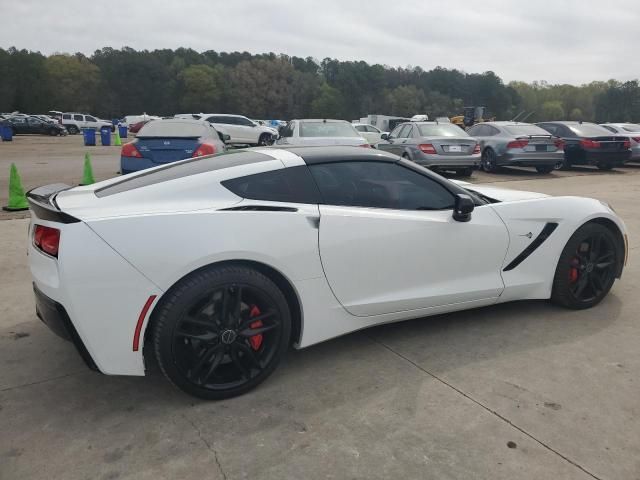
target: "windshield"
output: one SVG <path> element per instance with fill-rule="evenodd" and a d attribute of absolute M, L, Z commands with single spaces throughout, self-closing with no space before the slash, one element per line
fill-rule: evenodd
<path fill-rule="evenodd" d="M 190 138 L 203 136 L 207 135 L 208 131 L 205 125 L 199 122 L 171 121 L 159 121 L 151 121 L 144 126 L 137 135 L 139 137 L 157 137 Z"/>
<path fill-rule="evenodd" d="M 548 136 L 551 134 L 540 127 L 533 125 L 510 125 L 503 128 L 508 133 L 515 136 L 530 135 L 541 135 Z"/>
<path fill-rule="evenodd" d="M 359 137 L 358 133 L 352 125 L 346 122 L 325 122 L 320 121 L 316 122 L 300 122 L 300 137 Z"/>
<path fill-rule="evenodd" d="M 418 128 L 420 132 L 421 136 L 455 137 L 467 137 L 469 136 L 465 131 L 458 127 L 454 125 L 450 124 L 418 124 Z"/>
<path fill-rule="evenodd" d="M 612 135 L 611 132 L 606 129 L 605 128 L 595 124 L 583 123 L 584 124 L 567 125 L 571 131 L 579 136 L 585 137 L 606 136 Z"/>

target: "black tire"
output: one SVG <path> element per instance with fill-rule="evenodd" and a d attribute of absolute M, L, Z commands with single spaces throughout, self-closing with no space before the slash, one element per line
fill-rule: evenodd
<path fill-rule="evenodd" d="M 242 266 L 214 266 L 194 273 L 181 280 L 164 295 L 153 314 L 153 336 L 156 356 L 162 372 L 173 384 L 190 395 L 209 400 L 225 399 L 245 393 L 264 381 L 276 368 L 288 348 L 291 329 L 291 316 L 285 296 L 275 283 L 258 271 Z"/>
<path fill-rule="evenodd" d="M 70 125 L 67 129 L 69 133 L 70 134 L 74 135 L 79 133 L 79 131 L 78 127 L 74 125 Z"/>
<path fill-rule="evenodd" d="M 584 309 L 597 305 L 607 294 L 614 283 L 619 265 L 621 252 L 615 235 L 606 227 L 597 223 L 587 223 L 578 229 L 571 237 L 563 250 L 558 262 L 553 282 L 551 301 L 556 304 L 573 309 Z"/>
<path fill-rule="evenodd" d="M 59 133 L 57 129 L 53 128 L 50 128 L 48 132 L 50 136 L 57 136 Z"/>
<path fill-rule="evenodd" d="M 272 144 L 272 137 L 269 133 L 264 133 L 260 135 L 257 146 L 268 146 Z"/>
<path fill-rule="evenodd" d="M 496 158 L 496 153 L 490 148 L 486 148 L 482 155 L 481 164 L 482 170 L 488 173 L 495 173 L 497 169 Z"/>
<path fill-rule="evenodd" d="M 606 171 L 614 169 L 613 168 L 613 164 L 604 162 L 601 162 L 597 164 L 597 168 L 600 170 Z"/>
<path fill-rule="evenodd" d="M 536 166 L 535 168 L 537 172 L 543 174 L 547 174 L 551 172 L 555 169 L 555 167 L 551 165 L 545 165 L 541 166 Z"/>
<path fill-rule="evenodd" d="M 473 171 L 473 169 L 469 167 L 467 168 L 457 169 L 456 172 L 457 175 L 461 177 L 469 177 L 472 175 Z"/>

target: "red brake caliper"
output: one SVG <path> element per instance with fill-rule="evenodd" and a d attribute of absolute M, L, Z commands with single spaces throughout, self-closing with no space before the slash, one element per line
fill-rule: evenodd
<path fill-rule="evenodd" d="M 578 280 L 579 272 L 578 268 L 579 266 L 579 260 L 575 257 L 571 259 L 570 264 L 569 277 L 569 281 L 570 283 L 574 283 Z"/>
<path fill-rule="evenodd" d="M 259 350 L 263 340 L 263 334 L 258 334 L 249 338 L 249 341 L 254 351 Z M 252 305 L 250 312 L 250 318 L 252 318 L 260 315 L 261 313 L 260 309 L 256 305 Z M 255 328 L 259 328 L 263 326 L 262 320 L 258 320 L 250 324 L 250 328 L 254 329 Z"/>

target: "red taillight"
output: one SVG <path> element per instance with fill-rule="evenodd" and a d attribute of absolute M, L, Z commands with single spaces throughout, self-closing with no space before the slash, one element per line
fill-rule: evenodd
<path fill-rule="evenodd" d="M 142 154 L 138 150 L 133 142 L 123 145 L 121 152 L 121 155 L 125 157 L 129 157 L 142 158 Z"/>
<path fill-rule="evenodd" d="M 428 154 L 435 154 L 437 153 L 435 147 L 431 144 L 419 144 L 418 147 L 423 153 Z"/>
<path fill-rule="evenodd" d="M 601 145 L 600 142 L 589 139 L 583 139 L 579 142 L 583 148 L 589 149 L 593 149 L 600 148 Z"/>
<path fill-rule="evenodd" d="M 476 144 L 473 151 L 473 154 L 479 154 L 481 153 L 480 146 L 479 144 Z"/>
<path fill-rule="evenodd" d="M 631 143 L 629 139 L 628 139 L 624 141 L 623 146 L 624 144 L 623 148 L 625 149 L 629 149 L 631 147 Z"/>
<path fill-rule="evenodd" d="M 508 143 L 507 146 L 508 149 L 515 148 L 523 148 L 527 146 L 529 142 L 528 140 L 516 140 Z"/>
<path fill-rule="evenodd" d="M 205 143 L 203 143 L 195 150 L 192 156 L 193 157 L 198 157 L 202 156 L 209 155 L 216 153 L 216 149 L 214 145 Z"/>
<path fill-rule="evenodd" d="M 39 225 L 35 225 L 34 232 L 34 245 L 39 249 L 47 254 L 57 258 L 58 254 L 60 238 L 60 230 L 55 228 Z"/>
<path fill-rule="evenodd" d="M 554 142 L 555 145 L 558 150 L 564 150 L 564 140 L 560 139 L 555 139 Z"/>
<path fill-rule="evenodd" d="M 367 148 L 371 148 L 371 145 L 367 143 L 368 144 L 363 144 L 359 145 L 360 147 Z"/>

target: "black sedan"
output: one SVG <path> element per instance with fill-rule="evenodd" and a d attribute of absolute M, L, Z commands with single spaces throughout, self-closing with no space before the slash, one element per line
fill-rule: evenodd
<path fill-rule="evenodd" d="M 67 131 L 65 127 L 59 124 L 47 122 L 35 116 L 14 116 L 4 120 L 12 129 L 14 135 L 19 134 L 42 134 L 54 136 L 59 135 L 66 135 Z"/>
<path fill-rule="evenodd" d="M 569 168 L 573 165 L 594 165 L 603 170 L 608 170 L 614 167 L 624 165 L 630 158 L 632 152 L 629 138 L 625 136 L 615 135 L 603 127 L 594 123 L 571 121 L 555 121 L 551 122 L 543 122 L 536 124 L 555 136 L 563 139 L 565 144 L 563 168 Z"/>

